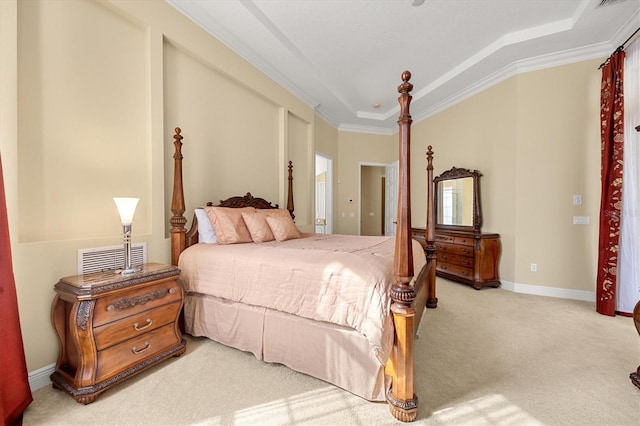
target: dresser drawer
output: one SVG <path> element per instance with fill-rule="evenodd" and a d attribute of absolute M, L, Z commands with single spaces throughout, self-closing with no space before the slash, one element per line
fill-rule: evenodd
<path fill-rule="evenodd" d="M 437 262 L 437 266 L 436 271 L 443 272 L 447 274 L 451 274 L 465 278 L 469 279 L 473 279 L 473 267 L 466 267 L 447 263 L 443 263 Z"/>
<path fill-rule="evenodd" d="M 175 323 L 180 311 L 181 303 L 178 301 L 134 315 L 94 328 L 94 336 L 97 350 L 101 350 L 131 338 L 156 329 L 170 323 Z"/>
<path fill-rule="evenodd" d="M 437 254 L 437 263 L 457 265 L 470 268 L 474 267 L 474 258 L 467 256 L 463 256 L 442 251 Z"/>
<path fill-rule="evenodd" d="M 96 327 L 129 316 L 137 314 L 150 309 L 176 301 L 182 300 L 182 290 L 175 278 L 169 278 L 158 282 L 153 285 L 140 287 L 125 291 L 120 291 L 112 295 L 101 298 L 96 301 L 94 312 L 93 325 Z"/>
<path fill-rule="evenodd" d="M 143 362 L 163 352 L 180 343 L 180 339 L 176 336 L 174 324 L 169 324 L 162 327 L 139 336 L 110 347 L 97 353 L 98 364 L 95 381 L 97 383 L 106 380 L 127 369 Z"/>
<path fill-rule="evenodd" d="M 465 245 L 473 247 L 474 243 L 474 239 L 471 237 L 461 237 L 457 236 L 455 237 L 454 238 L 454 244 Z"/>
<path fill-rule="evenodd" d="M 460 245 L 447 243 L 436 242 L 435 244 L 437 252 L 437 256 L 440 257 L 440 253 L 443 252 L 463 256 L 473 256 L 473 246 Z"/>
<path fill-rule="evenodd" d="M 436 234 L 434 239 L 436 242 L 445 242 L 452 243 L 454 242 L 454 238 L 453 236 L 438 234 Z"/>

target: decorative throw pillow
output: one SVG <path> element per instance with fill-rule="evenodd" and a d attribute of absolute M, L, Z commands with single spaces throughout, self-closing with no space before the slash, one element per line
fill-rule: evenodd
<path fill-rule="evenodd" d="M 284 241 L 292 239 L 300 238 L 300 234 L 293 221 L 290 216 L 285 217 L 283 216 L 267 216 L 266 220 L 269 225 L 274 236 L 277 241 Z"/>
<path fill-rule="evenodd" d="M 251 236 L 242 217 L 242 212 L 256 212 L 253 207 L 236 208 L 222 207 L 205 207 L 205 209 L 218 239 L 218 244 L 231 244 L 252 242 Z"/>
<path fill-rule="evenodd" d="M 266 220 L 266 215 L 255 212 L 243 212 L 242 216 L 247 227 L 251 235 L 252 240 L 256 243 L 271 241 L 275 239 L 273 234 Z"/>
<path fill-rule="evenodd" d="M 209 244 L 217 243 L 217 237 L 214 230 L 206 211 L 202 208 L 196 208 L 195 212 L 198 228 L 198 242 L 201 243 L 211 243 Z"/>

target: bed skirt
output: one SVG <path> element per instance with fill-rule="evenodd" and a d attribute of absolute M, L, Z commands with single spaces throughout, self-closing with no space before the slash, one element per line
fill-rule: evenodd
<path fill-rule="evenodd" d="M 199 337 L 203 336 L 228 346 L 252 353 L 261 360 L 285 365 L 292 369 L 328 382 L 370 401 L 385 401 L 384 367 L 376 357 L 367 339 L 361 334 L 353 329 L 324 322 L 320 322 L 265 308 L 242 304 L 198 293 L 188 293 L 185 299 L 184 310 L 185 330 L 188 334 Z M 387 335 L 392 337 L 392 333 L 384 333 Z"/>

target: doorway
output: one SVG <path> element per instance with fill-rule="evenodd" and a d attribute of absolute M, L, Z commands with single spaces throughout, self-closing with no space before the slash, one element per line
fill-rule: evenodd
<path fill-rule="evenodd" d="M 377 236 L 384 235 L 384 205 L 385 193 L 384 189 L 385 171 L 385 166 L 369 165 L 361 165 L 360 180 L 360 235 L 373 236 Z"/>
<path fill-rule="evenodd" d="M 315 209 L 314 232 L 332 234 L 333 210 L 333 195 L 332 158 L 320 153 L 315 153 Z"/>
<path fill-rule="evenodd" d="M 397 162 L 392 164 L 376 163 L 360 163 L 358 209 L 358 235 L 386 236 L 395 236 L 395 224 L 397 212 Z"/>

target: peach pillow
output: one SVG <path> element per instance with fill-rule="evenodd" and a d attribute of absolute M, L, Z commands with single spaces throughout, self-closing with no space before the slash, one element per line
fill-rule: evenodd
<path fill-rule="evenodd" d="M 251 235 L 242 217 L 242 212 L 256 212 L 253 207 L 236 208 L 222 207 L 204 207 L 211 222 L 218 239 L 218 244 L 231 244 L 252 242 Z"/>
<path fill-rule="evenodd" d="M 300 234 L 293 221 L 290 216 L 285 217 L 279 215 L 277 216 L 267 216 L 266 220 L 269 225 L 274 236 L 277 241 L 284 241 L 292 239 L 300 238 Z"/>
<path fill-rule="evenodd" d="M 273 241 L 275 238 L 266 220 L 267 216 L 256 212 L 242 212 L 242 216 L 251 236 L 252 240 L 256 243 L 271 241 Z"/>

